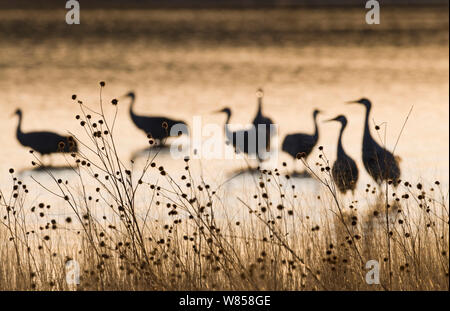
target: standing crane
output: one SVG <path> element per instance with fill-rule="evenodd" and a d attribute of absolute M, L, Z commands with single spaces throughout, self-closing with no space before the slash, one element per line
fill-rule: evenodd
<path fill-rule="evenodd" d="M 229 122 L 231 118 L 232 113 L 230 108 L 227 107 L 217 112 L 224 113 L 228 116 L 225 122 L 225 135 L 228 141 L 228 142 L 232 144 L 237 154 L 244 153 L 248 155 L 256 155 L 258 161 L 261 162 L 265 160 L 260 154 L 260 149 L 261 147 L 258 138 L 258 134 L 255 128 L 246 129 L 234 131 L 230 130 L 229 126 Z"/>
<path fill-rule="evenodd" d="M 283 141 L 282 146 L 282 150 L 291 155 L 295 159 L 299 157 L 307 158 L 317 144 L 319 137 L 319 133 L 317 121 L 317 115 L 321 112 L 316 109 L 313 112 L 313 117 L 315 129 L 314 133 L 312 135 L 308 134 L 300 133 L 291 134 L 287 135 Z"/>
<path fill-rule="evenodd" d="M 271 130 L 271 125 L 275 124 L 274 123 L 269 117 L 263 115 L 262 110 L 262 103 L 264 95 L 263 89 L 259 88 L 256 93 L 257 97 L 258 108 L 257 113 L 252 123 L 257 131 L 258 136 L 258 138 L 261 134 L 263 130 L 265 132 L 266 150 L 270 150 L 270 148 L 271 136 L 275 134 Z"/>
<path fill-rule="evenodd" d="M 376 182 L 379 186 L 384 181 L 391 180 L 395 187 L 401 174 L 401 173 L 397 157 L 380 145 L 374 140 L 371 134 L 369 124 L 369 118 L 372 105 L 370 101 L 365 98 L 358 99 L 360 100 L 348 102 L 350 104 L 360 104 L 366 107 L 364 130 L 362 148 L 362 160 L 365 168 L 369 174 Z"/>
<path fill-rule="evenodd" d="M 166 138 L 170 136 L 171 130 L 174 125 L 180 126 L 180 131 L 187 133 L 187 126 L 185 122 L 180 120 L 174 120 L 166 117 L 158 116 L 143 116 L 135 114 L 133 109 L 136 97 L 134 92 L 130 92 L 125 95 L 125 97 L 130 97 L 131 101 L 129 111 L 132 120 L 135 125 L 160 144 L 164 144 Z"/>
<path fill-rule="evenodd" d="M 342 143 L 342 136 L 345 129 L 347 125 L 347 121 L 346 116 L 340 115 L 333 119 L 327 120 L 327 122 L 336 121 L 341 122 L 341 128 L 339 134 L 337 150 L 337 158 L 334 163 L 332 167 L 332 176 L 335 183 L 340 192 L 344 194 L 349 190 L 351 190 L 353 195 L 357 182 L 359 173 L 357 166 L 354 160 L 349 156 L 345 153 Z"/>
<path fill-rule="evenodd" d="M 16 136 L 18 141 L 24 146 L 28 147 L 37 152 L 42 156 L 47 155 L 54 153 L 74 153 L 78 152 L 78 148 L 77 144 L 75 140 L 72 136 L 63 136 L 56 133 L 51 132 L 47 131 L 40 131 L 28 132 L 26 133 L 22 131 L 22 122 L 23 114 L 21 109 L 17 109 L 14 114 L 18 116 L 18 123 L 16 131 Z"/>

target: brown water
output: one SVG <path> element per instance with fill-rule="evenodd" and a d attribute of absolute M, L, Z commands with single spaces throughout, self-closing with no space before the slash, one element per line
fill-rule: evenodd
<path fill-rule="evenodd" d="M 20 171 L 30 168 L 31 155 L 15 139 L 17 119 L 10 116 L 18 106 L 24 110 L 23 130 L 45 129 L 80 134 L 79 124 L 73 119 L 79 108 L 70 100 L 73 93 L 95 108 L 98 102 L 98 81 L 106 80 L 105 96 L 108 101 L 133 89 L 137 95 L 136 111 L 143 114 L 162 114 L 192 122 L 192 116 L 202 116 L 204 122 L 224 123 L 224 116 L 212 114 L 213 110 L 227 106 L 233 110 L 232 123 L 246 124 L 252 120 L 256 109 L 255 89 L 263 86 L 265 93 L 264 112 L 279 124 L 280 141 L 287 134 L 293 132 L 313 132 L 312 111 L 316 107 L 324 111 L 320 121 L 343 113 L 349 118 L 349 125 L 344 135 L 344 147 L 360 166 L 360 191 L 370 179 L 361 165 L 361 142 L 364 110 L 360 106 L 346 106 L 343 102 L 366 96 L 374 103 L 372 118 L 379 124 L 387 122 L 387 147 L 392 150 L 410 108 L 414 107 L 395 152 L 402 157 L 401 166 L 404 178 L 417 181 L 433 182 L 436 178 L 448 185 L 449 153 L 449 79 L 449 58 L 448 10 L 440 8 L 407 9 L 383 9 L 381 25 L 365 25 L 363 9 L 322 9 L 221 11 L 217 10 L 179 11 L 81 11 L 81 25 L 65 25 L 65 11 L 0 11 L 0 70 L 1 118 L 0 181 L 4 184 L 8 178 L 8 168 L 13 167 Z M 146 146 L 147 138 L 133 124 L 128 114 L 128 101 L 120 101 L 117 136 L 122 158 L 129 159 L 132 153 Z M 212 183 L 220 184 L 236 169 L 245 166 L 245 161 L 221 161 L 205 160 L 193 166 Z M 324 146 L 330 160 L 334 160 L 339 125 L 320 122 L 320 145 Z M 163 154 L 159 162 L 170 167 L 168 171 L 177 172 L 184 165 Z M 235 183 L 231 190 L 242 193 L 246 184 Z M 281 153 L 277 163 L 290 160 L 287 155 Z M 312 180 L 298 180 L 303 185 L 315 185 Z M 53 164 L 62 163 L 61 159 L 54 155 Z M 315 162 L 316 152 L 310 159 Z"/>

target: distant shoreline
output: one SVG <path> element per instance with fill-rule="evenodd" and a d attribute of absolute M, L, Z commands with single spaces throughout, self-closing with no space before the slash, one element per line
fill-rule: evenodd
<path fill-rule="evenodd" d="M 365 4 L 364 0 L 276 0 L 243 0 L 239 1 L 235 0 L 216 0 L 212 1 L 200 0 L 170 0 L 172 1 L 156 0 L 151 1 L 143 0 L 132 0 L 128 1 L 112 0 L 99 0 L 86 2 L 79 0 L 81 8 L 86 9 L 188 9 L 283 9 L 308 7 L 309 8 L 334 8 L 361 7 Z M 0 0 L 0 10 L 12 10 L 16 9 L 29 10 L 65 9 L 63 1 L 49 0 L 36 0 L 32 1 L 26 0 L 17 0 L 13 1 L 5 0 Z M 445 0 L 383 0 L 379 2 L 381 6 L 398 7 L 410 6 L 419 7 L 431 7 L 438 6 L 449 7 L 449 2 Z"/>

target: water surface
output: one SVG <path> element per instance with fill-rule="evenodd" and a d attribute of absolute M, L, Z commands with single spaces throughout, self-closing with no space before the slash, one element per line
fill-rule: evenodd
<path fill-rule="evenodd" d="M 80 111 L 70 98 L 73 94 L 95 108 L 98 104 L 99 93 L 98 82 L 102 80 L 108 82 L 103 94 L 106 102 L 131 90 L 137 93 L 136 111 L 143 114 L 161 114 L 192 122 L 193 116 L 201 116 L 203 122 L 223 123 L 226 117 L 211 112 L 228 105 L 233 111 L 231 123 L 246 124 L 252 120 L 256 110 L 255 90 L 259 87 L 265 88 L 264 112 L 279 124 L 280 141 L 288 133 L 313 131 L 312 110 L 320 108 L 320 145 L 324 146 L 330 161 L 334 160 L 339 124 L 326 124 L 321 121 L 343 113 L 349 118 L 349 125 L 344 135 L 345 150 L 359 163 L 361 174 L 359 189 L 363 192 L 365 183 L 371 182 L 361 164 L 361 147 L 364 112 L 362 107 L 344 105 L 346 101 L 368 96 L 373 103 L 372 119 L 378 124 L 385 124 L 388 132 L 379 132 L 389 149 L 393 148 L 409 110 L 414 107 L 395 151 L 402 159 L 401 166 L 405 180 L 431 182 L 437 179 L 448 185 L 449 153 L 449 85 L 448 10 L 440 8 L 391 8 L 383 10 L 381 25 L 372 26 L 364 24 L 364 9 L 338 9 L 250 10 L 206 10 L 82 11 L 81 25 L 66 25 L 64 21 L 65 10 L 18 11 L 10 10 L 0 11 L 0 92 L 2 96 L 0 131 L 2 144 L 0 159 L 1 184 L 7 186 L 9 167 L 25 171 L 30 168 L 31 155 L 15 139 L 17 119 L 11 115 L 18 106 L 24 110 L 23 131 L 44 129 L 81 134 L 81 130 L 74 116 Z M 120 100 L 116 134 L 121 156 L 126 160 L 136 151 L 147 146 L 147 138 L 132 123 L 128 113 L 128 101 Z M 223 183 L 233 171 L 245 166 L 245 161 L 230 161 L 204 160 L 193 164 L 193 169 L 215 185 Z M 184 164 L 162 154 L 158 161 L 176 175 L 181 175 Z M 226 189 L 233 194 L 244 194 L 250 183 L 237 179 Z M 318 189 L 311 180 L 296 180 L 308 190 L 314 192 Z M 23 176 L 31 186 L 30 174 L 46 179 L 44 174 L 25 172 Z M 277 163 L 292 162 L 286 154 L 280 153 Z M 54 156 L 51 163 L 62 165 L 61 157 Z M 313 164 L 317 159 L 317 151 L 309 158 Z M 38 192 L 37 197 L 45 197 L 44 193 Z"/>

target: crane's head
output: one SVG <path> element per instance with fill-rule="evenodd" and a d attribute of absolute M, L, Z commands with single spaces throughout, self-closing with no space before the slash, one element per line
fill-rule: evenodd
<path fill-rule="evenodd" d="M 369 99 L 365 98 L 361 98 L 361 99 L 354 101 L 346 102 L 349 104 L 361 104 L 365 106 L 367 107 L 365 108 L 369 108 L 371 107 L 371 103 Z"/>
<path fill-rule="evenodd" d="M 13 117 L 14 115 L 21 116 L 22 114 L 22 110 L 20 108 L 16 109 L 17 110 L 13 113 Z"/>
<path fill-rule="evenodd" d="M 135 97 L 135 93 L 132 91 L 129 92 L 121 97 L 126 98 L 128 97 L 132 99 L 136 98 Z"/>
<path fill-rule="evenodd" d="M 345 126 L 347 124 L 347 120 L 345 116 L 343 115 L 338 115 L 338 116 L 332 119 L 326 120 L 325 122 L 337 121 L 341 123 L 341 124 Z"/>
<path fill-rule="evenodd" d="M 313 116 L 315 117 L 320 113 L 322 112 L 318 109 L 315 109 L 313 112 Z"/>
<path fill-rule="evenodd" d="M 216 111 L 216 113 L 226 113 L 227 115 L 231 115 L 231 109 L 227 107 L 224 108 L 220 110 Z"/>
<path fill-rule="evenodd" d="M 264 92 L 262 88 L 258 88 L 256 92 L 257 99 L 258 98 L 263 98 L 264 94 Z"/>

